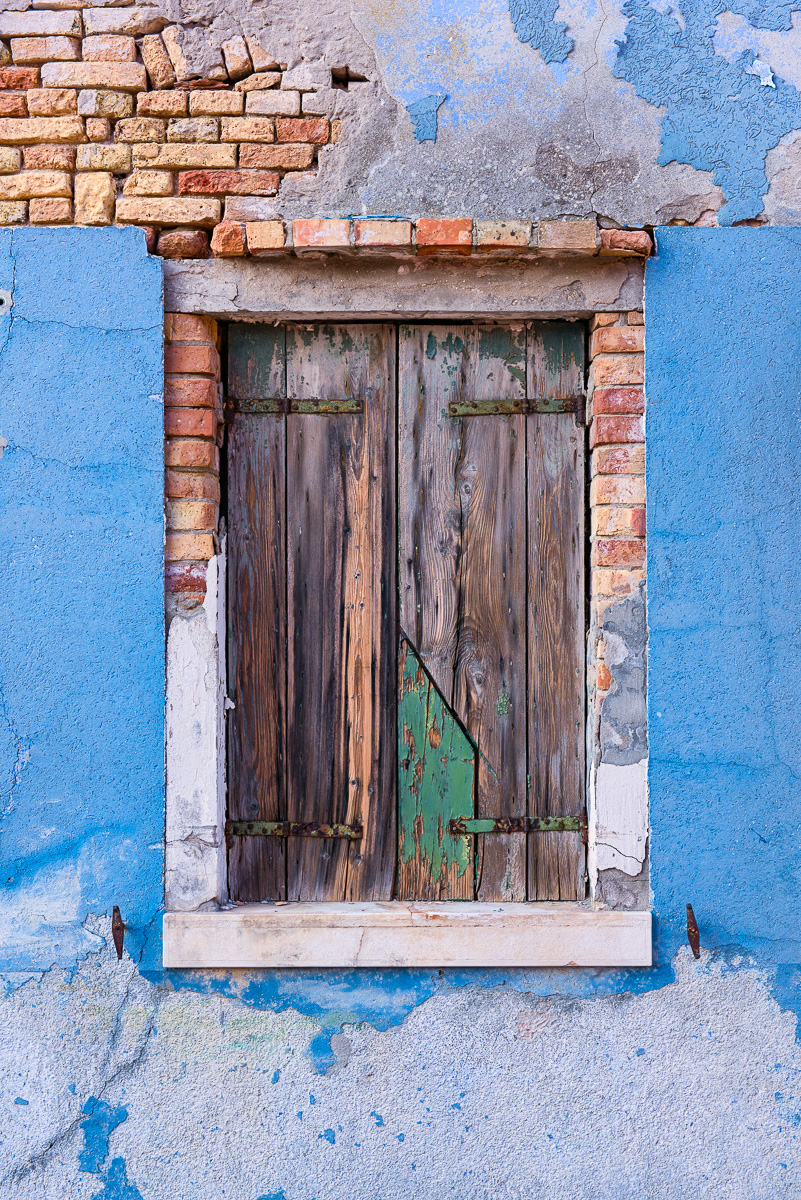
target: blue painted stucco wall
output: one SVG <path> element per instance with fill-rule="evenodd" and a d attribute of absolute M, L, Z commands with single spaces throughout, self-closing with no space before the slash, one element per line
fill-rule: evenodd
<path fill-rule="evenodd" d="M 163 457 L 161 264 L 147 256 L 140 230 L 24 229 L 0 231 L 0 287 L 12 293 L 13 307 L 0 318 L 0 434 L 6 443 L 0 465 L 0 522 L 2 529 L 0 672 L 3 795 L 0 843 L 3 866 L 1 913 L 3 969 L 23 973 L 71 963 L 103 943 L 83 922 L 119 903 L 133 927 L 147 925 L 160 904 L 163 854 Z"/>
<path fill-rule="evenodd" d="M 655 967 L 639 971 L 166 973 L 161 970 L 158 922 L 163 870 L 163 733 L 161 313 L 160 265 L 146 256 L 141 233 L 118 230 L 25 230 L 4 236 L 0 281 L 15 297 L 0 343 L 0 432 L 8 443 L 0 464 L 5 548 L 0 607 L 6 791 L 1 850 L 6 870 L 2 970 L 16 977 L 74 962 L 101 944 L 86 920 L 119 904 L 129 927 L 127 944 L 151 982 L 234 995 L 267 1010 L 295 1008 L 318 1017 L 328 1032 L 351 1020 L 390 1026 L 437 990 L 476 984 L 584 996 L 647 990 L 670 981 L 670 959 L 684 939 L 684 904 L 693 902 L 706 947 L 735 947 L 775 974 L 785 1002 L 793 1005 L 793 965 L 801 961 L 795 917 L 799 903 L 798 832 L 795 822 L 798 764 L 795 709 L 801 545 L 799 490 L 801 231 L 725 230 L 663 229 L 646 277 L 652 866 L 657 938 Z M 331 1060 L 326 1031 L 309 1051 L 323 1069 Z"/>
<path fill-rule="evenodd" d="M 657 255 L 646 267 L 646 341 L 649 639 L 649 717 L 653 887 L 659 923 L 659 955 L 664 961 L 680 939 L 684 903 L 693 903 L 706 946 L 741 948 L 775 971 L 784 999 L 799 1011 L 796 964 L 801 963 L 801 833 L 798 820 L 801 766 L 798 706 L 801 616 L 801 230 L 788 228 L 717 230 L 672 228 L 657 230 Z"/>

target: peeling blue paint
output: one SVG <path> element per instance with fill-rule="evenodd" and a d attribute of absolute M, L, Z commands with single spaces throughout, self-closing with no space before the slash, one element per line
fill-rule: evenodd
<path fill-rule="evenodd" d="M 125 1107 L 112 1108 L 104 1101 L 95 1097 L 89 1097 L 81 1110 L 88 1118 L 80 1123 L 84 1140 L 84 1147 L 79 1156 L 79 1166 L 81 1170 L 90 1173 L 99 1174 L 103 1163 L 108 1155 L 110 1134 L 129 1116 Z"/>
<path fill-rule="evenodd" d="M 753 65 L 757 56 L 749 49 L 732 64 L 714 50 L 715 21 L 722 10 L 731 9 L 766 29 L 790 29 L 792 13 L 801 11 L 801 5 L 773 0 L 742 0 L 738 6 L 726 0 L 680 0 L 678 7 L 682 20 L 657 10 L 646 0 L 627 0 L 622 12 L 629 18 L 612 73 L 632 84 L 638 96 L 667 110 L 661 121 L 662 140 L 658 161 L 662 166 L 674 161 L 711 172 L 727 199 L 717 218 L 723 226 L 758 216 L 763 211 L 763 197 L 768 187 L 765 171 L 765 156 L 785 134 L 801 127 L 801 92 L 776 75 L 774 87 L 764 87 Z"/>
<path fill-rule="evenodd" d="M 447 98 L 447 93 L 437 93 L 426 97 L 406 107 L 412 122 L 413 132 L 418 143 L 428 140 L 436 141 L 437 131 L 438 111 Z"/>
<path fill-rule="evenodd" d="M 515 32 L 521 42 L 530 44 L 539 50 L 544 60 L 549 63 L 563 63 L 574 47 L 574 41 L 566 35 L 567 23 L 555 20 L 555 16 L 560 0 L 509 0 L 509 10 Z"/>
<path fill-rule="evenodd" d="M 123 1158 L 118 1157 L 113 1159 L 108 1171 L 104 1176 L 104 1185 L 100 1191 L 95 1193 L 91 1200 L 143 1200 L 141 1193 L 134 1183 L 128 1180 L 126 1165 Z"/>

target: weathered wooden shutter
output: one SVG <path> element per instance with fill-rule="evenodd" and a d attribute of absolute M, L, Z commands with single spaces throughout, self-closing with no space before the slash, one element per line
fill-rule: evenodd
<path fill-rule="evenodd" d="M 229 717 L 229 795 L 231 887 L 235 899 L 576 899 L 584 896 L 583 807 L 584 676 L 584 434 L 575 416 L 583 407 L 584 333 L 582 325 L 557 322 L 511 326 L 409 325 L 231 326 L 229 334 L 229 690 L 236 705 Z M 321 833 L 362 826 L 361 837 L 294 836 Z M 259 829 L 292 836 L 238 836 Z"/>
<path fill-rule="evenodd" d="M 395 860 L 395 771 L 396 599 L 395 582 L 394 328 L 382 325 L 337 325 L 254 327 L 234 325 L 229 331 L 229 402 L 234 411 L 229 433 L 229 690 L 236 706 L 229 718 L 229 816 L 232 821 L 363 826 L 360 839 L 257 836 L 230 838 L 231 881 L 235 899 L 342 900 L 390 898 Z"/>
<path fill-rule="evenodd" d="M 399 715 L 400 898 L 506 900 L 582 898 L 584 894 L 584 852 L 579 825 L 583 808 L 584 682 L 584 435 L 573 414 L 583 405 L 584 333 L 579 324 L 545 323 L 510 327 L 465 325 L 404 326 L 400 328 L 398 465 L 400 624 L 406 644 Z M 462 740 L 442 741 L 446 722 L 457 723 Z M 469 744 L 473 749 L 473 780 L 465 779 Z M 466 818 L 462 834 L 450 832 L 452 819 Z M 564 816 L 573 829 L 558 830 Z"/>

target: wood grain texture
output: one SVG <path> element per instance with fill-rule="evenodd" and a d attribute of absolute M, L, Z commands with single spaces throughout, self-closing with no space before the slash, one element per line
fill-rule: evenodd
<path fill-rule="evenodd" d="M 230 324 L 228 331 L 228 397 L 235 402 L 238 412 L 258 411 L 258 400 L 286 397 L 285 326 Z"/>
<path fill-rule="evenodd" d="M 584 397 L 585 327 L 581 322 L 551 321 L 547 322 L 532 322 L 529 327 L 528 382 L 528 402 L 540 402 L 539 411 L 563 412 L 560 401 Z"/>
<path fill-rule="evenodd" d="M 529 504 L 528 543 L 529 772 L 530 776 L 529 813 L 533 816 L 582 814 L 584 807 L 584 639 L 585 635 L 584 542 L 584 435 L 571 414 L 530 415 L 527 419 Z M 585 897 L 585 854 L 579 834 L 569 833 L 529 834 L 529 900 L 576 900 Z"/>
<path fill-rule="evenodd" d="M 525 541 L 525 417 L 448 417 L 449 403 L 489 401 L 525 397 L 525 328 L 450 326 L 400 327 L 399 498 L 401 626 L 419 653 L 436 686 L 479 749 L 476 804 L 480 816 L 526 815 Z M 481 899 L 525 899 L 526 853 L 523 839 L 506 834 L 479 839 Z M 467 895 L 467 873 L 459 876 L 459 895 Z"/>
<path fill-rule="evenodd" d="M 231 819 L 277 820 L 284 816 L 284 771 L 286 744 L 285 481 L 285 427 L 281 417 L 238 414 L 229 430 L 228 453 L 229 532 L 228 543 L 228 689 L 235 706 L 228 714 L 228 806 Z M 229 888 L 233 900 L 252 901 L 284 899 L 286 894 L 285 845 L 279 838 L 236 838 L 229 852 Z"/>
<path fill-rule="evenodd" d="M 394 336 L 389 326 L 289 326 L 287 333 L 287 391 L 290 398 L 359 396 L 365 405 L 362 416 L 291 415 L 287 417 L 288 527 L 288 702 L 289 720 L 287 820 L 362 823 L 366 831 L 361 844 L 292 838 L 288 851 L 288 898 L 305 900 L 379 899 L 391 896 L 394 868 L 395 824 L 395 595 L 391 577 L 394 554 Z"/>

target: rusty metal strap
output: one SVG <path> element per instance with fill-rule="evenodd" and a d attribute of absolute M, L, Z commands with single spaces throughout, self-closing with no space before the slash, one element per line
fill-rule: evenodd
<path fill-rule="evenodd" d="M 467 835 L 548 833 L 553 832 L 576 832 L 581 834 L 582 840 L 586 841 L 587 831 L 587 822 L 583 816 L 549 816 L 545 817 L 479 818 L 460 818 L 449 820 L 448 831 L 451 836 Z"/>
<path fill-rule="evenodd" d="M 448 407 L 449 417 L 459 417 L 502 415 L 520 415 L 562 413 L 571 412 L 581 415 L 584 411 L 585 399 L 584 395 L 574 395 L 566 397 L 503 398 L 484 400 L 463 400 L 451 402 Z"/>
<path fill-rule="evenodd" d="M 363 399 L 356 397 L 337 398 L 331 399 L 309 398 L 302 399 L 277 397 L 253 399 L 239 399 L 229 397 L 228 406 L 230 410 L 244 414 L 275 414 L 279 415 L 294 414 L 330 415 L 362 413 L 364 409 Z"/>
<path fill-rule="evenodd" d="M 362 839 L 364 827 L 360 824 L 338 824 L 304 823 L 284 821 L 236 821 L 228 820 L 225 826 L 226 839 L 237 837 L 293 837 L 334 838 L 354 840 Z"/>

